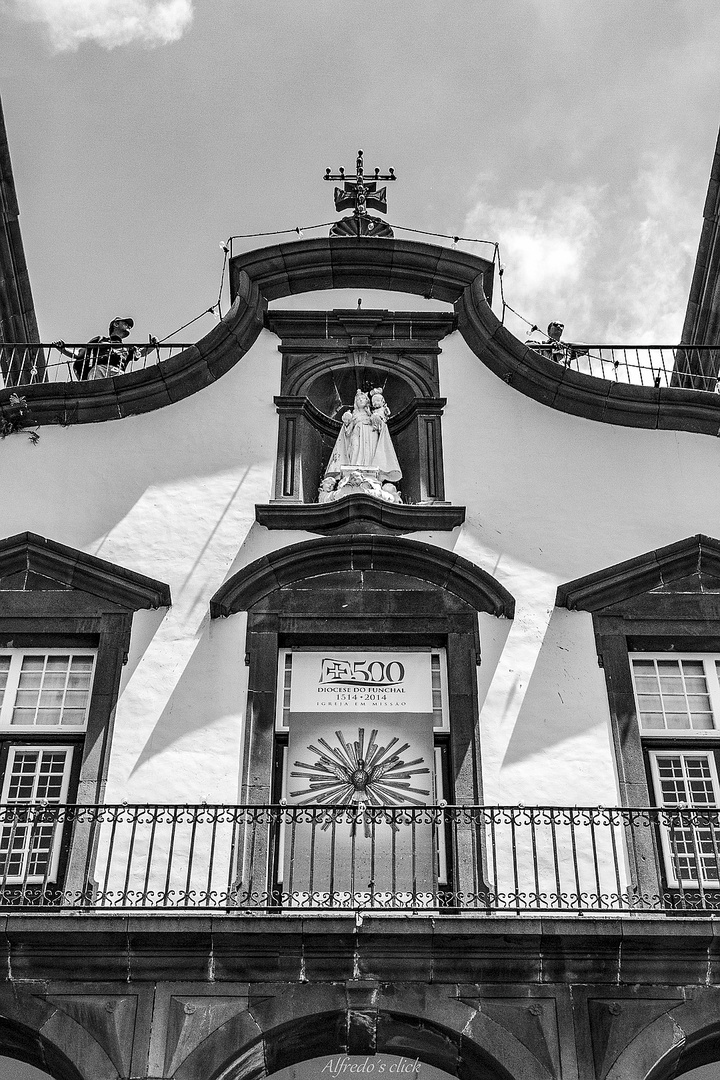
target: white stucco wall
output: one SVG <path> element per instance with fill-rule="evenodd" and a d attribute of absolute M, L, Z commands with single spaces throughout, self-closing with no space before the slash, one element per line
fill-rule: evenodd
<path fill-rule="evenodd" d="M 487 371 L 456 333 L 444 341 L 440 359 L 441 391 L 448 400 L 443 425 L 447 498 L 468 508 L 466 525 L 450 534 L 416 534 L 416 538 L 448 548 L 493 574 L 517 599 L 514 623 L 480 616 L 483 662 L 478 670 L 485 798 L 489 802 L 612 804 L 617 800 L 604 678 L 597 664 L 590 615 L 554 610 L 555 590 L 560 583 L 698 532 L 720 537 L 720 442 L 707 436 L 616 427 L 565 415 L 529 400 Z M 266 552 L 311 537 L 305 533 L 270 532 L 254 522 L 254 506 L 271 499 L 277 435 L 274 395 L 279 392 L 280 362 L 276 337 L 265 331 L 242 361 L 217 383 L 177 404 L 146 415 L 95 425 L 41 429 L 37 447 L 20 434 L 0 442 L 4 494 L 0 507 L 0 537 L 30 530 L 164 581 L 172 587 L 173 607 L 165 614 L 138 612 L 118 705 L 107 800 L 235 801 L 238 793 L 247 678 L 244 616 L 210 623 L 208 601 L 231 573 Z"/>

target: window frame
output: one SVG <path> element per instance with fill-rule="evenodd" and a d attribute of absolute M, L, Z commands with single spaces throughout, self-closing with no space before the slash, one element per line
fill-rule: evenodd
<path fill-rule="evenodd" d="M 604 669 L 620 805 L 631 808 L 657 807 L 658 829 L 626 830 L 629 864 L 633 869 L 635 889 L 642 895 L 664 895 L 671 890 L 670 904 L 678 903 L 677 892 L 698 892 L 699 882 L 677 881 L 662 824 L 662 807 L 656 796 L 649 757 L 651 750 L 677 753 L 682 748 L 699 753 L 720 750 L 717 734 L 710 730 L 701 732 L 681 731 L 679 738 L 665 730 L 652 734 L 641 730 L 631 660 L 642 655 L 675 657 L 720 655 L 720 606 L 716 595 L 703 592 L 641 593 L 625 599 L 613 598 L 613 602 L 591 612 L 599 664 Z"/>
<path fill-rule="evenodd" d="M 22 652 L 92 652 L 95 657 L 86 724 L 82 727 L 1 725 L 0 730 L 0 792 L 4 791 L 10 754 L 18 747 L 43 745 L 56 741 L 58 746 L 73 746 L 72 762 L 63 806 L 102 804 L 108 770 L 113 728 L 122 671 L 129 649 L 133 613 L 122 609 L 116 604 L 82 592 L 42 590 L 23 593 L 0 593 L 3 603 L 0 618 L 0 653 L 15 650 Z M 52 902 L 60 902 L 64 895 L 86 895 L 92 880 L 92 854 L 72 839 L 81 836 L 63 817 L 65 812 L 60 810 L 53 854 L 52 876 L 35 881 L 9 880 L 0 889 L 0 904 L 4 894 L 13 905 L 26 896 L 34 901 L 39 890 Z"/>
<path fill-rule="evenodd" d="M 654 748 L 648 750 L 648 758 L 656 803 L 659 808 L 671 810 L 686 807 L 699 810 L 717 808 L 720 804 L 720 787 L 717 763 L 715 755 L 711 749 L 700 750 L 696 748 L 674 747 Z M 709 778 L 715 798 L 713 803 L 696 805 L 691 801 L 681 801 L 674 803 L 665 801 L 661 787 L 663 779 L 659 771 L 658 760 L 663 757 L 680 757 L 684 759 L 705 759 L 709 765 Z"/>
<path fill-rule="evenodd" d="M 720 824 L 717 813 L 720 802 L 720 787 L 716 755 L 712 749 L 700 749 L 674 746 L 662 749 L 655 748 L 647 750 L 648 762 L 656 804 L 662 811 L 659 833 L 668 887 L 681 889 L 714 888 L 720 887 Z M 705 759 L 709 767 L 709 778 L 714 797 L 712 804 L 695 805 L 691 802 L 679 802 L 675 804 L 665 802 L 661 788 L 662 778 L 659 772 L 658 759 L 662 757 L 680 757 L 685 761 L 689 759 Z M 707 834 L 709 834 L 715 861 L 715 876 L 701 873 L 683 875 L 679 873 L 680 845 L 687 843 L 682 835 L 672 843 L 672 838 L 677 837 L 677 833 L 690 835 L 693 851 L 683 857 L 701 867 L 705 864 L 702 852 L 702 845 L 707 843 Z M 699 824 L 693 820 L 673 819 L 673 810 L 695 811 L 700 814 L 707 810 L 711 817 L 715 811 L 715 821 L 709 820 L 707 824 Z"/>
<path fill-rule="evenodd" d="M 0 805 L 7 808 L 64 806 L 68 803 L 68 796 L 77 772 L 76 752 L 80 747 L 80 743 L 42 742 L 19 742 L 8 743 L 3 754 L 2 780 L 0 786 Z M 60 797 L 56 799 L 9 799 L 9 790 L 13 777 L 13 765 L 19 754 L 27 751 L 56 753 L 64 750 L 65 760 L 62 776 Z M 55 884 L 58 879 L 63 855 L 67 854 L 68 838 L 59 817 L 52 824 L 52 838 L 49 845 L 50 855 L 47 868 L 42 874 L 29 874 L 25 868 L 22 873 L 15 875 L 5 873 L 0 866 L 0 888 L 19 886 L 31 886 Z M 29 855 L 32 851 L 33 827 L 36 823 L 32 821 L 22 824 L 18 827 L 31 829 L 28 838 L 30 842 L 21 847 L 23 867 L 29 860 Z M 10 829 L 10 839 L 14 840 L 15 824 L 0 825 L 0 853 L 3 847 L 6 830 Z"/>
<path fill-rule="evenodd" d="M 643 743 L 647 740 L 668 739 L 677 740 L 720 739 L 720 652 L 684 651 L 647 651 L 633 650 L 628 653 L 639 732 Z M 642 714 L 633 661 L 638 660 L 670 660 L 685 661 L 702 661 L 714 727 L 705 729 L 697 728 L 646 728 L 642 726 Z"/>
<path fill-rule="evenodd" d="M 93 687 L 97 666 L 98 652 L 97 648 L 79 646 L 22 648 L 4 647 L 0 645 L 0 661 L 6 654 L 10 656 L 9 678 L 7 683 L 0 692 L 0 735 L 10 732 L 20 734 L 35 732 L 83 732 L 87 730 L 92 700 Z M 93 661 L 85 708 L 85 717 L 82 724 L 63 724 L 61 719 L 57 724 L 18 724 L 13 722 L 13 714 L 16 704 L 23 659 L 28 656 L 41 656 L 46 657 L 59 655 L 78 656 L 92 655 Z"/>
<path fill-rule="evenodd" d="M 93 651 L 95 658 L 86 725 L 80 726 L 3 725 L 0 731 L 0 773 L 4 785 L 9 759 L 22 746 L 38 746 L 49 743 L 59 746 L 72 746 L 72 762 L 63 793 L 67 804 L 88 805 L 103 803 L 114 721 L 123 664 L 127 661 L 134 613 L 140 609 L 168 608 L 172 600 L 167 584 L 27 530 L 0 540 L 0 650 L 30 650 Z M 88 834 L 84 826 L 69 827 L 67 814 L 58 813 L 61 836 L 58 846 L 57 880 L 49 895 L 50 902 L 63 903 L 63 898 L 89 895 L 92 890 L 93 851 L 87 848 Z M 8 902 L 13 905 L 24 902 L 26 892 L 21 885 L 19 898 L 16 886 L 8 889 Z M 30 902 L 36 902 L 37 887 L 30 889 Z"/>
<path fill-rule="evenodd" d="M 685 733 L 682 740 L 664 730 L 653 736 L 641 731 L 630 657 L 644 652 L 675 655 L 720 654 L 720 540 L 701 534 L 697 534 L 606 567 L 557 587 L 556 605 L 591 615 L 599 666 L 604 669 L 610 727 L 621 806 L 641 813 L 628 815 L 625 836 L 633 890 L 640 896 L 656 896 L 663 907 L 703 906 L 696 886 L 690 901 L 663 880 L 665 866 L 661 849 L 661 828 L 634 828 L 634 822 L 660 822 L 663 811 L 657 808 L 648 754 L 651 750 L 667 748 L 673 754 L 685 745 L 687 752 L 717 751 L 718 741 L 711 730 L 702 736 Z"/>

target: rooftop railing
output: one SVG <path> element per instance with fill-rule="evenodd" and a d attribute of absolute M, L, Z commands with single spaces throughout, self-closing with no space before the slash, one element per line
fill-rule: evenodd
<path fill-rule="evenodd" d="M 411 808 L 358 806 L 105 805 L 95 806 L 25 804 L 0 806 L 0 909 L 26 909 L 233 913 L 374 911 L 378 912 L 515 913 L 626 915 L 720 911 L 720 810 L 592 807 L 432 806 Z"/>
<path fill-rule="evenodd" d="M 17 388 L 40 383 L 67 382 L 80 381 L 74 366 L 81 353 L 85 353 L 83 377 L 103 378 L 118 374 L 118 368 L 124 365 L 124 372 L 137 371 L 156 364 L 190 347 L 190 345 L 177 343 L 152 345 L 144 344 L 131 345 L 124 343 L 118 347 L 121 351 L 120 356 L 114 355 L 110 346 L 102 343 L 91 345 L 87 343 L 64 344 L 64 351 L 53 344 L 0 343 L 0 388 Z M 127 355 L 134 357 L 124 364 Z"/>
<path fill-rule="evenodd" d="M 535 351 L 563 367 L 595 377 L 624 384 L 658 388 L 668 387 L 716 392 L 718 385 L 718 371 L 720 367 L 720 347 L 687 345 L 665 346 L 586 344 L 543 342 L 528 340 L 527 345 Z"/>
<path fill-rule="evenodd" d="M 720 346 L 657 346 L 548 343 L 529 341 L 528 345 L 536 352 L 564 367 L 598 378 L 630 385 L 716 391 L 720 366 Z M 78 381 L 74 366 L 76 356 L 89 349 L 87 368 L 92 368 L 92 377 L 98 378 L 119 374 L 106 345 L 65 344 L 63 352 L 52 344 L 0 343 L 0 388 L 17 388 L 39 383 Z M 123 342 L 121 350 L 135 349 L 135 357 L 123 369 L 128 372 L 136 371 L 155 364 L 188 348 L 190 344 L 129 345 Z"/>

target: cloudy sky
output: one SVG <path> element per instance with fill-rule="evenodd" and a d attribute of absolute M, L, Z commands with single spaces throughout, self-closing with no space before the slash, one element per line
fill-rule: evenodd
<path fill-rule="evenodd" d="M 671 342 L 679 336 L 702 217 L 702 207 L 720 119 L 720 7 L 715 0 L 390 0 L 386 4 L 325 0 L 0 0 L 0 83 L 21 209 L 21 220 L 42 338 L 80 341 L 102 330 L 113 315 L 133 314 L 138 338 L 165 335 L 216 301 L 222 260 L 219 242 L 229 235 L 325 222 L 335 217 L 324 168 L 353 167 L 356 149 L 363 146 L 368 167 L 394 167 L 400 179 L 390 188 L 389 221 L 401 225 L 500 241 L 507 301 L 532 322 L 561 318 L 571 340 Z M 210 329 L 210 315 L 180 339 Z M 525 328 L 511 317 L 508 325 L 522 337 Z"/>

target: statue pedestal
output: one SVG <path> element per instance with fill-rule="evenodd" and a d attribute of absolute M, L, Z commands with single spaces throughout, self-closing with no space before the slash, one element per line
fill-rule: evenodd
<path fill-rule="evenodd" d="M 381 497 L 381 487 L 378 468 L 366 466 L 341 466 L 341 475 L 335 493 L 337 499 L 355 493 L 364 493 Z"/>
<path fill-rule="evenodd" d="M 390 490 L 384 489 L 380 477 L 380 468 L 368 466 L 350 466 L 340 466 L 340 477 L 334 490 L 326 491 L 321 489 L 318 502 L 334 502 L 352 494 L 365 494 L 385 502 L 396 503 L 401 503 L 401 498 L 394 485 L 389 485 Z"/>

